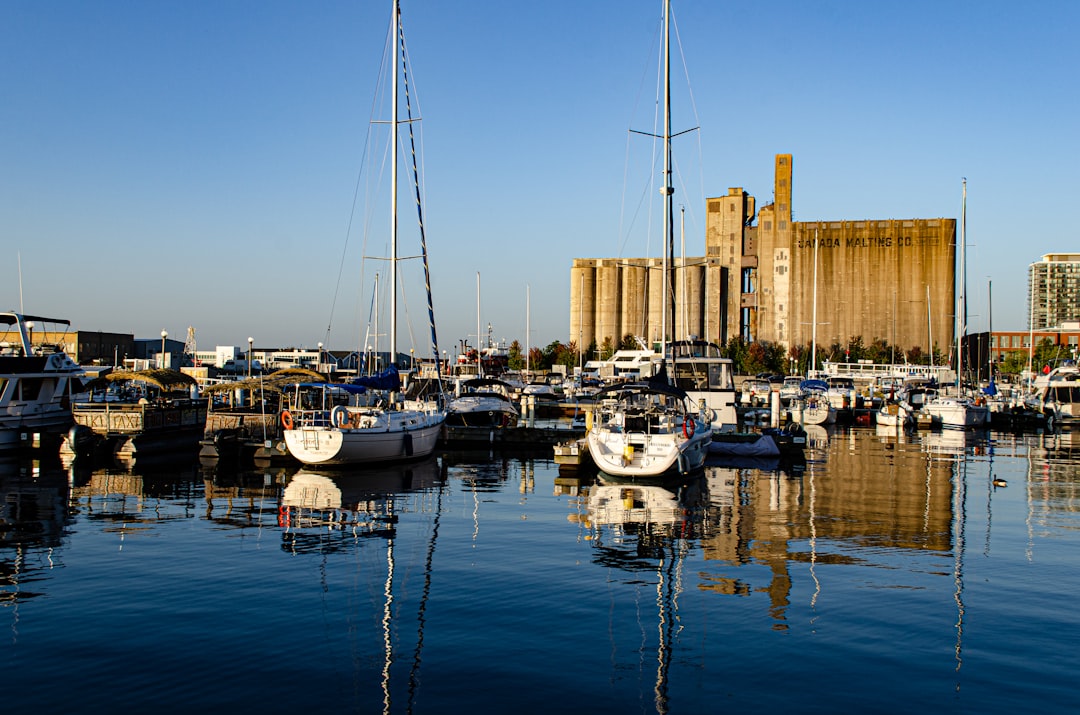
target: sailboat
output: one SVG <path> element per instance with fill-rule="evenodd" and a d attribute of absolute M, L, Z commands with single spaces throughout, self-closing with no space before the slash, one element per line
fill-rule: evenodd
<path fill-rule="evenodd" d="M 605 387 L 597 394 L 593 425 L 587 436 L 589 452 L 598 469 L 610 475 L 631 478 L 654 478 L 675 470 L 686 473 L 703 467 L 712 439 L 711 424 L 700 409 L 696 411 L 686 391 L 669 380 L 666 365 L 662 362 L 658 372 L 646 381 Z M 670 73 L 670 0 L 664 0 L 664 171 L 662 192 L 665 198 L 664 225 L 666 250 L 663 287 L 662 352 L 667 357 L 667 318 L 669 303 L 668 261 L 673 260 L 673 188 L 672 183 Z"/>
<path fill-rule="evenodd" d="M 377 376 L 358 379 L 349 384 L 297 384 L 291 394 L 291 406 L 281 414 L 284 438 L 289 452 L 302 463 L 310 465 L 341 465 L 396 462 L 423 458 L 432 454 L 443 431 L 446 417 L 446 402 L 441 390 L 441 376 L 436 374 L 436 393 L 402 395 L 400 377 L 396 365 L 392 364 Z M 400 0 L 393 0 L 392 19 L 393 61 L 391 140 L 391 189 L 390 354 L 392 363 L 398 356 L 396 319 L 398 243 L 397 199 L 398 185 L 398 141 L 400 124 L 412 121 L 399 117 L 399 80 L 401 59 L 405 54 L 404 37 L 400 29 Z M 421 242 L 433 356 L 437 372 L 439 364 L 423 218 L 420 214 Z M 419 190 L 417 186 L 417 209 L 421 206 Z M 371 400 L 371 390 L 382 396 Z"/>
<path fill-rule="evenodd" d="M 978 404 L 963 394 L 963 337 L 967 329 L 966 297 L 966 178 L 963 182 L 963 192 L 959 249 L 959 260 L 961 267 L 960 286 L 956 314 L 956 340 L 957 362 L 955 396 L 939 396 L 927 402 L 924 409 L 934 420 L 939 420 L 943 428 L 963 429 L 984 427 L 988 421 L 989 411 L 983 399 Z"/>

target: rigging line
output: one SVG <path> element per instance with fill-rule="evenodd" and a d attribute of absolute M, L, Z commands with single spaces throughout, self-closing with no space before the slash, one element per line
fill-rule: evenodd
<path fill-rule="evenodd" d="M 364 174 L 363 168 L 366 164 L 368 155 L 372 140 L 372 130 L 378 99 L 378 91 L 373 96 L 369 114 L 370 118 L 360 159 L 360 167 L 357 174 L 352 201 L 346 227 L 345 238 L 340 260 L 338 274 L 332 298 L 324 340 L 325 344 L 329 345 L 334 314 L 340 291 L 342 278 L 353 224 Z M 385 74 L 387 62 L 387 55 L 386 48 L 389 44 L 390 29 L 388 29 L 386 43 L 384 47 L 379 74 L 380 78 Z M 367 231 L 364 232 L 366 244 Z"/>
<path fill-rule="evenodd" d="M 656 26 L 647 59 L 643 66 L 637 94 L 632 106 L 631 117 L 633 117 L 640 106 L 648 70 L 653 64 L 652 56 L 654 48 L 658 48 L 662 58 L 663 45 L 661 41 L 663 24 L 663 18 L 661 14 L 660 22 Z M 628 129 L 627 146 L 624 171 L 623 204 L 620 209 L 620 222 L 619 229 L 620 243 L 617 255 L 622 256 L 629 238 L 630 229 L 623 226 L 622 218 L 625 214 L 625 201 L 629 161 L 630 133 L 641 133 Z M 650 210 L 650 218 L 646 235 L 652 240 L 651 220 L 652 202 L 645 201 L 654 185 L 655 155 L 655 143 L 654 141 L 652 166 L 648 174 L 649 179 L 643 188 L 641 198 L 631 226 L 636 222 L 637 217 L 640 213 L 641 204 L 646 203 Z M 654 100 L 654 112 L 653 127 L 657 124 L 658 103 Z M 659 90 L 654 88 L 654 96 L 659 96 Z M 647 256 L 649 248 L 647 244 L 646 251 Z"/>
<path fill-rule="evenodd" d="M 399 31 L 403 60 L 403 75 L 405 94 L 407 123 L 412 161 L 415 197 L 420 234 L 422 259 L 424 270 L 428 315 L 431 334 L 432 354 L 436 367 L 436 374 L 439 375 L 441 369 L 438 362 L 438 345 L 434 314 L 424 218 L 416 156 L 416 143 L 412 118 L 410 85 L 408 79 L 407 59 L 405 51 L 404 31 L 399 22 Z"/>

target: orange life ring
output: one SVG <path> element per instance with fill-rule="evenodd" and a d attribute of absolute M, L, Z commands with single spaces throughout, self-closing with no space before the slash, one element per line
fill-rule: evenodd
<path fill-rule="evenodd" d="M 684 421 L 682 430 L 685 438 L 689 439 L 693 437 L 696 428 L 694 420 L 689 418 Z"/>
<path fill-rule="evenodd" d="M 284 429 L 288 430 L 292 430 L 294 426 L 294 422 L 291 414 L 288 410 L 284 410 L 281 414 L 281 422 Z"/>

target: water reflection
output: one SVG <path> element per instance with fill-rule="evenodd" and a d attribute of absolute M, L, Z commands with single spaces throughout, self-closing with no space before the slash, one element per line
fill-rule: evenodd
<path fill-rule="evenodd" d="M 292 553 L 327 553 L 356 545 L 359 540 L 372 537 L 390 539 L 396 535 L 399 510 L 418 507 L 410 503 L 409 496 L 432 489 L 442 482 L 441 464 L 434 456 L 422 461 L 405 464 L 367 467 L 355 470 L 323 472 L 301 469 L 288 478 L 284 487 L 278 512 L 277 523 L 282 529 L 282 549 Z"/>
<path fill-rule="evenodd" d="M 41 595 L 44 581 L 55 564 L 54 550 L 61 546 L 65 531 L 74 522 L 67 509 L 68 481 L 59 461 L 0 458 L 0 605 L 13 607 L 13 633 L 17 628 L 19 603 Z"/>

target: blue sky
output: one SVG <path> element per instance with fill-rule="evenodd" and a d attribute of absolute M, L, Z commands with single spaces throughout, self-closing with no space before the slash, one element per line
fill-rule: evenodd
<path fill-rule="evenodd" d="M 25 312 L 70 318 L 78 329 L 180 337 L 193 325 L 200 350 L 219 345 L 310 346 L 353 347 L 361 342 L 373 288 L 360 255 L 381 255 L 385 223 L 353 207 L 369 129 L 373 109 L 389 18 L 390 0 L 83 2 L 0 1 L 0 306 L 18 309 L 20 272 Z M 969 324 L 973 331 L 988 327 L 987 283 L 992 280 L 994 329 L 1024 329 L 1027 265 L 1049 252 L 1080 251 L 1069 212 L 1076 190 L 1080 2 L 937 1 L 778 0 L 770 4 L 676 0 L 677 45 L 673 87 L 674 130 L 701 128 L 676 140 L 677 204 L 685 207 L 687 254 L 704 252 L 703 200 L 738 186 L 769 203 L 774 154 L 794 154 L 793 209 L 798 221 L 960 217 L 962 178 L 967 178 Z M 420 105 L 428 238 L 440 347 L 449 350 L 476 333 L 478 273 L 482 332 L 532 345 L 569 340 L 569 268 L 574 257 L 655 256 L 661 249 L 652 141 L 627 132 L 654 129 L 660 0 L 551 0 L 544 2 L 402 0 L 403 24 Z M 421 297 L 411 297 L 399 325 L 399 347 L 428 353 Z"/>

